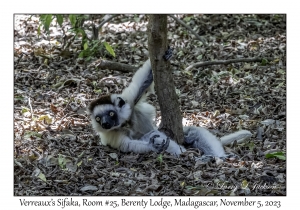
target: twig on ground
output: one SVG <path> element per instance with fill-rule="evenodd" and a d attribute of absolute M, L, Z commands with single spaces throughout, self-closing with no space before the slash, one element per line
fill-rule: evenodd
<path fill-rule="evenodd" d="M 189 71 L 193 69 L 193 68 L 197 68 L 205 66 L 214 65 L 223 64 L 227 65 L 228 64 L 242 62 L 260 62 L 264 59 L 268 60 L 269 61 L 275 59 L 273 58 L 261 58 L 257 57 L 255 58 L 242 58 L 238 59 L 220 60 L 211 61 L 201 62 L 195 63 L 189 66 L 185 69 L 185 71 Z"/>
<path fill-rule="evenodd" d="M 31 103 L 30 97 L 28 97 L 28 102 L 31 112 L 31 117 L 33 120 L 33 111 Z"/>
<path fill-rule="evenodd" d="M 124 72 L 135 72 L 138 68 L 134 66 L 126 64 L 124 64 L 116 62 L 109 61 L 107 60 L 103 60 L 101 59 L 96 61 L 97 62 L 96 67 L 100 68 L 101 69 L 106 69 L 119 71 Z"/>

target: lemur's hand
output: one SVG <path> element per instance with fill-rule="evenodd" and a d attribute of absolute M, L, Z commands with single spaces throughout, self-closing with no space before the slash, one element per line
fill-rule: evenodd
<path fill-rule="evenodd" d="M 166 139 L 163 138 L 159 135 L 156 134 L 154 135 L 150 138 L 150 142 L 149 143 L 153 146 L 156 151 L 160 153 L 161 152 L 167 149 L 169 145 L 170 141 L 171 140 L 167 137 Z"/>
<path fill-rule="evenodd" d="M 170 60 L 173 55 L 173 48 L 170 48 L 170 46 L 168 46 L 168 50 L 166 52 L 165 50 L 165 55 L 163 57 L 165 61 L 166 61 Z"/>

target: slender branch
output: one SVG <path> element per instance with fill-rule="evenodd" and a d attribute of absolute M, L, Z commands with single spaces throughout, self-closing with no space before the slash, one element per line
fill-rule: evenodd
<path fill-rule="evenodd" d="M 99 29 L 100 28 L 107 22 L 116 17 L 120 15 L 118 14 L 114 14 L 116 15 L 112 15 L 106 19 L 105 19 L 99 24 L 97 28 Z"/>
<path fill-rule="evenodd" d="M 72 58 L 68 59 L 67 59 L 60 62 L 52 62 L 53 65 L 58 66 L 64 63 L 66 63 L 74 59 Z"/>
<path fill-rule="evenodd" d="M 168 15 L 171 17 L 177 22 L 186 28 L 193 33 L 196 37 L 196 38 L 202 42 L 204 46 L 208 46 L 205 39 L 204 38 L 199 36 L 192 28 L 179 19 L 177 18 L 173 15 Z"/>
<path fill-rule="evenodd" d="M 28 102 L 31 112 L 31 118 L 33 118 L 33 109 L 32 109 L 30 97 L 28 97 Z"/>
<path fill-rule="evenodd" d="M 119 15 L 106 15 L 101 19 L 103 19 L 101 23 L 96 27 L 93 21 L 92 29 L 93 35 L 92 39 L 97 40 L 98 38 L 99 29 L 103 26 L 103 25 Z"/>
<path fill-rule="evenodd" d="M 238 59 L 222 60 L 209 61 L 205 62 L 201 62 L 195 63 L 189 66 L 185 69 L 185 71 L 189 71 L 194 68 L 198 68 L 200 67 L 212 65 L 225 64 L 225 65 L 233 63 L 244 62 L 260 62 L 264 59 L 268 60 L 269 61 L 275 59 L 273 58 L 261 58 L 257 57 L 255 58 L 242 58 Z"/>
<path fill-rule="evenodd" d="M 236 59 L 224 60 L 220 60 L 201 62 L 195 63 L 189 66 L 185 69 L 185 71 L 189 71 L 193 69 L 193 68 L 197 68 L 205 66 L 223 64 L 227 65 L 228 64 L 242 62 L 260 62 L 263 60 L 261 59 L 265 59 L 269 61 L 274 60 L 274 58 L 256 58 L 258 57 L 254 58 L 244 58 Z M 100 69 L 106 69 L 119 71 L 124 72 L 134 72 L 139 68 L 134 66 L 126 64 L 116 62 L 100 59 L 96 61 L 96 65 L 94 65 Z"/>

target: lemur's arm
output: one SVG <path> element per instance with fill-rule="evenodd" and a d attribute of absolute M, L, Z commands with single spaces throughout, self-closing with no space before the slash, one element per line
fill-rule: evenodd
<path fill-rule="evenodd" d="M 152 91 L 153 93 L 153 84 L 152 86 L 153 81 L 153 77 L 150 60 L 149 58 L 139 70 L 135 73 L 129 86 L 123 90 L 122 94 L 122 98 L 128 102 L 131 106 L 133 106 L 140 100 L 145 98 L 142 97 L 146 94 L 143 94 L 148 90 Z"/>

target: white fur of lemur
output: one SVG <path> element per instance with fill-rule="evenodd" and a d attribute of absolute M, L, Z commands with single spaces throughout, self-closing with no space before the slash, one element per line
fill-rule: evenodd
<path fill-rule="evenodd" d="M 165 150 L 171 154 L 178 155 L 190 148 L 199 148 L 206 155 L 216 156 L 221 157 L 226 156 L 222 145 L 226 145 L 236 140 L 238 141 L 250 137 L 251 133 L 246 130 L 241 130 L 227 136 L 221 137 L 221 141 L 206 129 L 201 127 L 184 127 L 184 145 L 179 145 L 174 141 L 169 139 L 165 134 L 161 132 L 154 126 L 155 108 L 146 101 L 146 94 L 153 91 L 153 78 L 150 61 L 148 59 L 143 66 L 135 73 L 129 86 L 123 90 L 122 94 L 115 94 L 103 96 L 91 102 L 88 108 L 94 130 L 99 133 L 103 145 L 107 145 L 125 152 L 144 153 L 152 151 L 159 152 Z"/>

